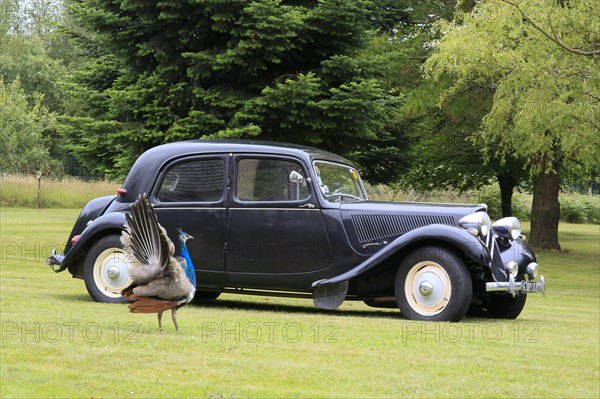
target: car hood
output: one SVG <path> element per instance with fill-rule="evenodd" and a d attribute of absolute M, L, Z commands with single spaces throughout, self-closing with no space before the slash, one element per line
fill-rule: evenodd
<path fill-rule="evenodd" d="M 429 203 L 388 202 L 366 201 L 365 202 L 345 203 L 340 205 L 341 216 L 350 244 L 357 249 L 364 248 L 364 244 L 381 243 L 392 240 L 416 228 L 434 224 L 440 224 L 458 226 L 459 220 L 464 216 L 479 211 L 486 211 L 487 207 L 483 204 L 451 204 Z"/>
<path fill-rule="evenodd" d="M 455 219 L 455 224 L 458 224 L 459 219 L 468 214 L 479 211 L 487 211 L 487 206 L 484 204 L 461 204 L 439 203 L 403 202 L 380 201 L 365 201 L 361 202 L 349 202 L 341 204 L 340 209 L 342 213 L 352 212 L 367 214 L 395 214 L 418 215 L 441 216 L 448 216 Z"/>

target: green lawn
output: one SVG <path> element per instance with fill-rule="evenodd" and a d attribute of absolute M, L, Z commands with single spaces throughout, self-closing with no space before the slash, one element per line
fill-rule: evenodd
<path fill-rule="evenodd" d="M 561 225 L 561 240 L 565 253 L 538 252 L 540 267 L 548 282 L 548 297 L 531 295 L 522 315 L 516 321 L 506 321 L 468 318 L 460 323 L 425 323 L 403 320 L 395 310 L 374 310 L 361 303 L 347 302 L 335 312 L 314 310 L 310 301 L 225 295 L 210 306 L 188 306 L 179 311 L 180 332 L 176 333 L 167 314 L 163 333 L 157 330 L 156 316 L 129 314 L 125 305 L 98 304 L 89 299 L 82 280 L 71 279 L 67 272 L 55 275 L 43 262 L 53 247 L 62 248 L 79 210 L 35 210 L 4 208 L 0 210 L 1 228 L 0 281 L 1 324 L 2 328 L 0 397 L 206 397 L 210 398 L 279 397 L 545 397 L 599 398 L 600 392 L 600 225 Z"/>

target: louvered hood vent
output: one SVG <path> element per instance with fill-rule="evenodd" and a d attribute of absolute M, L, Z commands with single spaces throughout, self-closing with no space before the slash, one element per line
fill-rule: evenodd
<path fill-rule="evenodd" d="M 417 228 L 432 224 L 438 224 L 455 225 L 453 216 L 429 215 L 408 215 L 386 214 L 372 215 L 374 214 L 352 214 L 351 219 L 358 239 L 361 244 L 394 237 L 397 237 Z"/>

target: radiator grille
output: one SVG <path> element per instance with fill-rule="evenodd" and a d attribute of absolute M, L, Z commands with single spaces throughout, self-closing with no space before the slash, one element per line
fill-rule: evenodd
<path fill-rule="evenodd" d="M 364 243 L 399 236 L 420 227 L 432 224 L 439 224 L 454 225 L 454 220 L 452 216 L 411 215 L 397 215 L 393 214 L 385 215 L 359 214 L 352 214 L 351 219 L 360 243 Z"/>

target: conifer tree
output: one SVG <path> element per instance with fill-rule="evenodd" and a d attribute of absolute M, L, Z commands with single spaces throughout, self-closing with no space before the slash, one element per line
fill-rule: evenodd
<path fill-rule="evenodd" d="M 361 53 L 376 34 L 390 28 L 399 19 L 407 17 L 395 7 L 381 7 L 391 1 L 345 0 L 294 1 L 270 0 L 198 0 L 149 2 L 140 0 L 82 0 L 71 4 L 72 12 L 81 28 L 72 34 L 93 61 L 78 73 L 73 91 L 80 105 L 70 118 L 63 120 L 63 132 L 70 137 L 72 150 L 83 160 L 93 157 L 107 174 L 123 174 L 142 151 L 152 146 L 167 142 L 201 138 L 256 138 L 312 145 L 337 152 L 359 161 L 371 181 L 391 178 L 400 168 L 388 168 L 397 159 L 401 159 L 402 136 L 392 125 L 402 97 L 383 85 L 379 79 L 385 74 L 385 57 L 360 57 Z"/>

